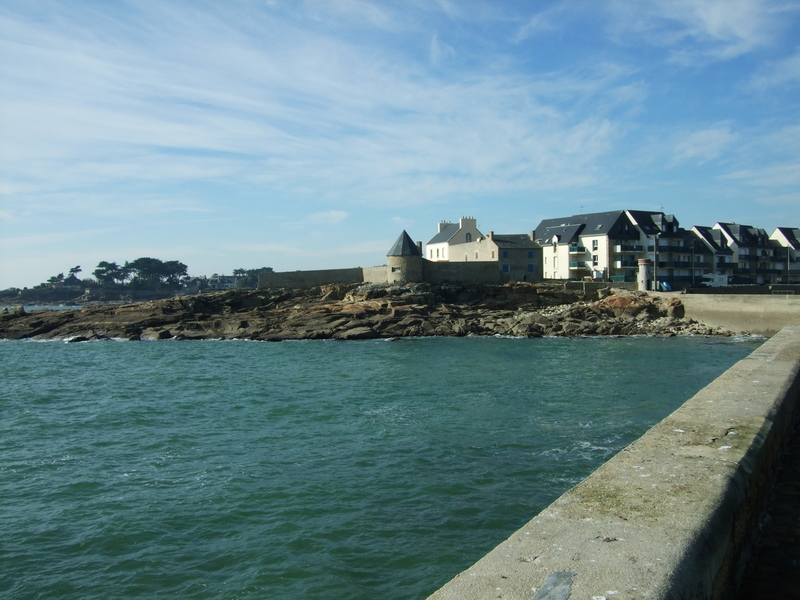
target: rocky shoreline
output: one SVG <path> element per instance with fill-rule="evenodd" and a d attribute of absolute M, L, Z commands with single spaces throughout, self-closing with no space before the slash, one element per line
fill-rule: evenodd
<path fill-rule="evenodd" d="M 267 290 L 218 292 L 123 305 L 85 307 L 80 309 L 26 311 L 21 307 L 0 312 L 0 339 L 63 339 L 69 341 L 86 341 L 95 339 L 164 340 L 240 339 L 270 341 L 313 339 L 333 339 L 344 340 L 428 336 L 502 335 L 523 337 L 629 335 L 731 335 L 727 330 L 709 327 L 686 318 L 679 296 L 665 299 L 609 288 L 590 293 L 566 290 L 560 285 L 515 283 L 498 286 L 467 286 L 416 284 L 325 285 L 309 290 Z"/>

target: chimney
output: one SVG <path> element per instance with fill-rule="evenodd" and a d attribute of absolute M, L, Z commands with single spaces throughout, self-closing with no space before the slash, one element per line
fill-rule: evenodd
<path fill-rule="evenodd" d="M 422 243 L 421 241 L 417 241 L 416 244 L 419 251 L 420 255 L 422 255 Z"/>

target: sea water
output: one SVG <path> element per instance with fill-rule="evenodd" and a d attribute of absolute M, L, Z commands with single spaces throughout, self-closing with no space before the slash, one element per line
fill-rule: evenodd
<path fill-rule="evenodd" d="M 658 338 L 509 339 L 472 337 L 349 342 L 322 341 L 266 343 L 235 341 L 176 342 L 0 342 L 0 597 L 14 599 L 197 598 L 422 599 L 464 569 L 763 341 L 750 339 Z"/>

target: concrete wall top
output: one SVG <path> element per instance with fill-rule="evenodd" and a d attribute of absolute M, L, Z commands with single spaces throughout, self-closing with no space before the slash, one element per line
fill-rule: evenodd
<path fill-rule="evenodd" d="M 494 598 L 525 600 L 544 598 L 685 599 L 724 597 L 724 589 L 739 567 L 746 535 L 768 483 L 770 470 L 789 428 L 800 390 L 800 326 L 789 326 L 738 363 L 528 523 L 474 565 L 429 597 L 433 600 L 472 600 Z M 561 588 L 562 595 L 543 595 L 545 584 Z"/>
<path fill-rule="evenodd" d="M 683 294 L 680 298 L 685 308 L 686 316 L 713 327 L 723 327 L 732 331 L 772 335 L 787 325 L 800 325 L 800 295 L 725 295 Z"/>

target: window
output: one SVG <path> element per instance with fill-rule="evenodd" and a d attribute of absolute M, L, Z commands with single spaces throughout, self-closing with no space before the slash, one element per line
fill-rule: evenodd
<path fill-rule="evenodd" d="M 594 255 L 592 256 L 593 266 L 597 266 L 599 261 L 598 260 L 598 255 Z"/>
<path fill-rule="evenodd" d="M 504 250 L 503 253 L 503 258 L 507 259 L 508 257 L 508 251 Z"/>
<path fill-rule="evenodd" d="M 494 259 L 495 257 L 495 253 L 494 249 L 491 253 L 491 258 Z"/>
<path fill-rule="evenodd" d="M 477 251 L 475 251 L 475 259 L 477 260 L 479 257 L 479 252 Z"/>
<path fill-rule="evenodd" d="M 439 250 L 437 247 L 436 252 L 436 257 L 439 258 Z"/>
<path fill-rule="evenodd" d="M 472 234 L 470 233 L 466 233 L 466 242 L 468 243 L 472 241 Z"/>
<path fill-rule="evenodd" d="M 527 270 L 529 273 L 533 273 L 534 271 L 534 265 L 532 264 L 528 264 L 527 266 Z"/>
<path fill-rule="evenodd" d="M 502 269 L 504 273 L 509 273 L 510 271 L 510 266 L 507 264 L 503 264 L 502 267 Z"/>
<path fill-rule="evenodd" d="M 528 258 L 531 259 L 533 258 L 533 251 L 528 251 Z"/>
<path fill-rule="evenodd" d="M 593 240 L 592 243 L 592 250 L 594 251 L 598 250 L 599 244 L 598 240 Z"/>

